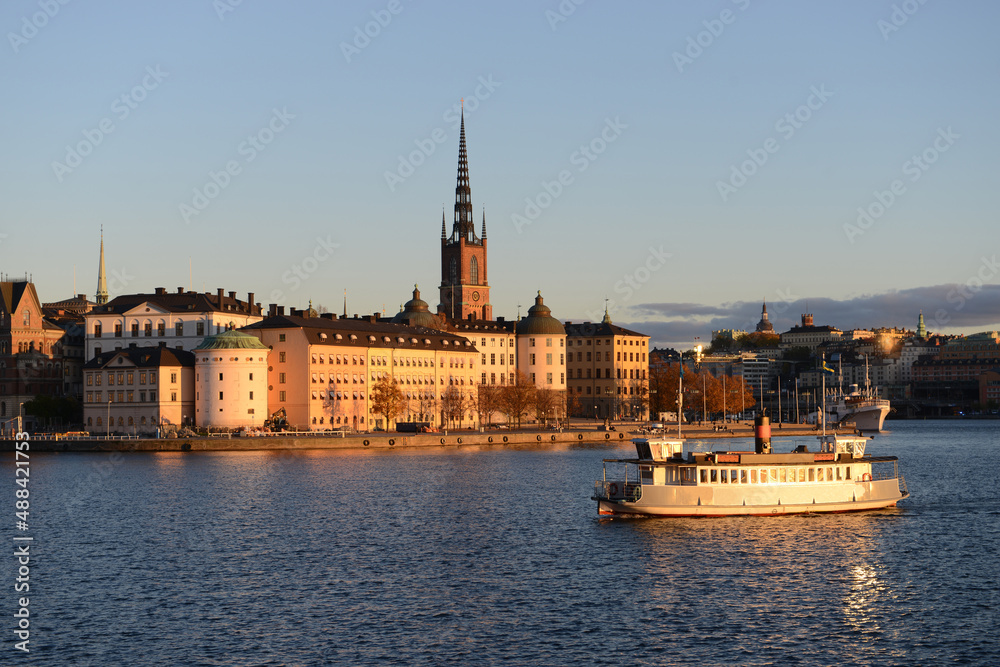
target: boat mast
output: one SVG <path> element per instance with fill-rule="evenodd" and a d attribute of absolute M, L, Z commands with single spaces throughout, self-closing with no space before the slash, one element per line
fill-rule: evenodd
<path fill-rule="evenodd" d="M 821 378 L 822 390 L 821 388 L 822 400 L 821 416 L 822 422 L 822 435 L 826 436 L 826 427 L 825 388 L 825 376 L 826 372 L 825 357 L 825 352 L 821 354 Z"/>

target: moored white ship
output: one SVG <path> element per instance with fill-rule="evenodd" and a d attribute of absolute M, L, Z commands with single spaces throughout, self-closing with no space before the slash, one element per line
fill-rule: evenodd
<path fill-rule="evenodd" d="M 604 459 L 604 476 L 595 483 L 593 500 L 597 501 L 599 514 L 609 516 L 708 516 L 765 515 L 862 511 L 891 507 L 909 495 L 895 456 L 865 456 L 867 437 L 821 435 L 819 452 L 809 452 L 804 446 L 791 453 L 771 453 L 769 427 L 765 418 L 758 423 L 755 451 L 693 452 L 683 454 L 683 440 L 635 439 L 637 459 Z"/>
<path fill-rule="evenodd" d="M 828 421 L 843 424 L 853 424 L 857 430 L 878 432 L 882 430 L 884 420 L 890 411 L 890 401 L 880 398 L 871 390 L 860 391 L 856 385 L 851 385 L 848 393 L 839 396 L 837 402 L 828 407 Z"/>

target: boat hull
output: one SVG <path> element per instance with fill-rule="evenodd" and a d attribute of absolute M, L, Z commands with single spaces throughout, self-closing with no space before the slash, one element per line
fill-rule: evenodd
<path fill-rule="evenodd" d="M 861 431 L 879 432 L 882 430 L 885 418 L 890 410 L 888 406 L 872 406 L 848 412 L 838 420 L 845 424 L 854 424 L 855 428 Z"/>
<path fill-rule="evenodd" d="M 877 510 L 894 506 L 909 495 L 901 492 L 896 479 L 844 484 L 789 485 L 784 487 L 742 487 L 725 489 L 711 486 L 692 486 L 670 487 L 643 485 L 639 499 L 635 501 L 594 497 L 598 504 L 598 514 L 604 516 L 702 517 L 803 514 L 808 513 L 839 513 Z"/>

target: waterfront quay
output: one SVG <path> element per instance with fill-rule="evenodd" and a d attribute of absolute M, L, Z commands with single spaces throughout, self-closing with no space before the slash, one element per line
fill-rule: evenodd
<path fill-rule="evenodd" d="M 515 430 L 491 429 L 487 431 L 463 430 L 420 434 L 385 432 L 362 434 L 345 434 L 317 432 L 283 432 L 251 437 L 230 437 L 223 435 L 184 438 L 76 437 L 58 437 L 41 434 L 31 437 L 32 450 L 39 452 L 92 452 L 125 451 L 158 452 L 287 450 L 324 449 L 379 449 L 454 446 L 510 446 L 567 445 L 577 443 L 626 442 L 636 437 L 677 437 L 676 425 L 665 432 L 642 433 L 632 425 L 621 425 L 612 430 L 600 430 L 586 427 L 560 430 Z M 752 421 L 729 424 L 728 430 L 717 430 L 712 426 L 686 425 L 682 427 L 682 437 L 687 440 L 750 438 L 754 435 Z M 772 438 L 817 436 L 820 432 L 812 425 L 772 425 Z M 14 451 L 13 440 L 2 440 L 2 451 Z M 853 429 L 839 429 L 837 433 L 853 433 Z"/>

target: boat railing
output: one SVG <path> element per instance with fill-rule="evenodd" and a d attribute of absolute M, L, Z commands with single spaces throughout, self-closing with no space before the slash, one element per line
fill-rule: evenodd
<path fill-rule="evenodd" d="M 605 481 L 599 480 L 595 482 L 594 495 L 597 498 L 601 498 L 611 500 L 621 500 L 635 502 L 641 498 L 642 492 L 642 488 L 641 484 L 623 481 Z"/>

